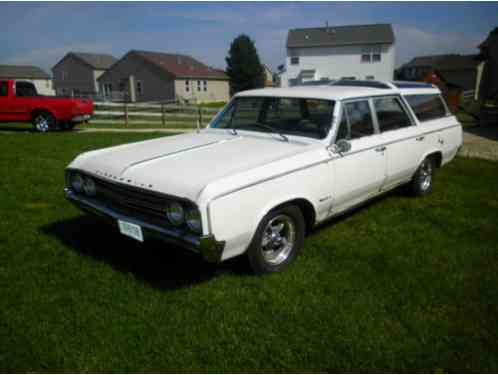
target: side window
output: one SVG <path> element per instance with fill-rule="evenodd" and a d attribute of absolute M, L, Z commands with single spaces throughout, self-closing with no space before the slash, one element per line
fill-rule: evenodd
<path fill-rule="evenodd" d="M 445 106 L 439 94 L 430 94 L 428 95 L 409 95 L 405 96 L 405 98 L 414 112 L 418 120 L 422 122 L 431 120 L 443 117 L 447 114 Z"/>
<path fill-rule="evenodd" d="M 398 98 L 394 97 L 387 97 L 383 98 L 374 99 L 374 105 L 376 112 L 380 130 L 382 132 L 388 131 L 411 126 L 411 122 L 401 103 Z"/>
<path fill-rule="evenodd" d="M 338 132 L 337 140 L 341 139 L 340 136 L 344 139 L 352 140 L 371 135 L 375 132 L 369 104 L 367 100 L 363 100 L 347 103 L 344 105 L 343 118 L 341 121 Z M 346 130 L 343 130 L 344 126 L 346 126 Z"/>
<path fill-rule="evenodd" d="M 0 97 L 6 97 L 8 94 L 8 87 L 7 82 L 0 82 Z"/>
<path fill-rule="evenodd" d="M 33 83 L 27 82 L 16 82 L 16 87 L 15 85 L 16 92 L 16 96 L 19 97 L 32 97 L 37 96 L 37 92 L 35 87 Z"/>

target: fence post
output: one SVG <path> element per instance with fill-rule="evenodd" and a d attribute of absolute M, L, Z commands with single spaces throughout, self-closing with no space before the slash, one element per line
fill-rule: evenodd
<path fill-rule="evenodd" d="M 125 101 L 124 108 L 125 122 L 125 126 L 128 127 L 128 107 L 126 102 Z"/>
<path fill-rule="evenodd" d="M 165 127 L 165 107 L 163 103 L 161 105 L 161 112 L 162 126 Z"/>
<path fill-rule="evenodd" d="M 202 107 L 198 106 L 198 113 L 197 128 L 197 132 L 201 131 L 200 130 L 200 128 L 202 124 L 202 115 L 201 108 Z"/>

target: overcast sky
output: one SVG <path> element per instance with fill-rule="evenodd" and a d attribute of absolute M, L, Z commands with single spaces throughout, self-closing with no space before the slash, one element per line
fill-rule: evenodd
<path fill-rule="evenodd" d="M 289 28 L 324 26 L 326 21 L 331 25 L 382 23 L 393 23 L 396 40 L 396 62 L 397 66 L 417 55 L 452 53 L 477 53 L 476 47 L 498 23 L 498 3 L 333 3 L 290 2 L 200 3 L 119 3 L 4 3 L 0 4 L 0 64 L 31 64 L 40 66 L 48 71 L 69 51 L 110 53 L 119 58 L 130 49 L 135 49 L 188 54 L 214 67 L 225 68 L 225 59 L 231 40 L 241 33 L 246 33 L 255 41 L 261 60 L 274 69 L 284 61 L 286 37 Z"/>

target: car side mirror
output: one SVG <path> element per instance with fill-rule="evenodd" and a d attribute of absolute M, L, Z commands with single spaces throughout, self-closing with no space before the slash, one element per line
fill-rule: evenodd
<path fill-rule="evenodd" d="M 342 154 L 351 150 L 351 144 L 345 139 L 339 139 L 332 147 L 332 151 L 336 153 Z"/>

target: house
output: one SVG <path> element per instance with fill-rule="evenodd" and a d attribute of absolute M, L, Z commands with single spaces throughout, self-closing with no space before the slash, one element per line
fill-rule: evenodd
<path fill-rule="evenodd" d="M 221 71 L 208 66 L 190 56 L 170 53 L 141 51 L 131 50 L 99 78 L 99 84 L 105 97 L 110 97 L 117 91 L 123 94 L 128 101 L 135 102 L 157 102 L 177 100 L 184 102 L 204 102 L 229 101 L 229 86 L 228 77 Z"/>
<path fill-rule="evenodd" d="M 441 90 L 452 110 L 456 110 L 460 104 L 464 94 L 468 96 L 472 97 L 475 89 L 479 62 L 476 55 L 447 54 L 447 55 L 422 56 L 413 58 L 411 61 L 403 65 L 399 70 L 397 78 L 405 80 L 430 82 L 438 86 Z"/>
<path fill-rule="evenodd" d="M 476 92 L 475 99 L 492 100 L 498 101 L 498 27 L 496 27 L 478 47 L 480 52 L 477 58 L 479 61 L 476 84 Z"/>
<path fill-rule="evenodd" d="M 0 65 L 0 79 L 10 79 L 17 80 L 28 81 L 34 84 L 39 94 L 51 96 L 55 95 L 53 88 L 52 81 L 51 77 L 44 71 L 40 68 L 35 66 L 11 65 Z"/>
<path fill-rule="evenodd" d="M 280 77 L 282 87 L 292 86 L 307 81 L 349 79 L 362 79 L 393 80 L 395 53 L 395 39 L 393 30 L 390 24 L 373 24 L 371 25 L 332 26 L 313 28 L 290 29 L 288 33 L 287 42 L 287 54 L 285 66 L 285 71 Z"/>
<path fill-rule="evenodd" d="M 115 63 L 118 59 L 108 54 L 84 53 L 78 52 L 68 52 L 52 69 L 54 80 L 54 87 L 57 95 L 67 95 L 79 97 L 82 96 L 96 96 L 99 92 L 99 87 L 97 79 Z"/>
<path fill-rule="evenodd" d="M 264 86 L 267 87 L 274 87 L 275 85 L 274 74 L 271 70 L 266 64 L 262 64 L 265 78 L 265 81 Z"/>

